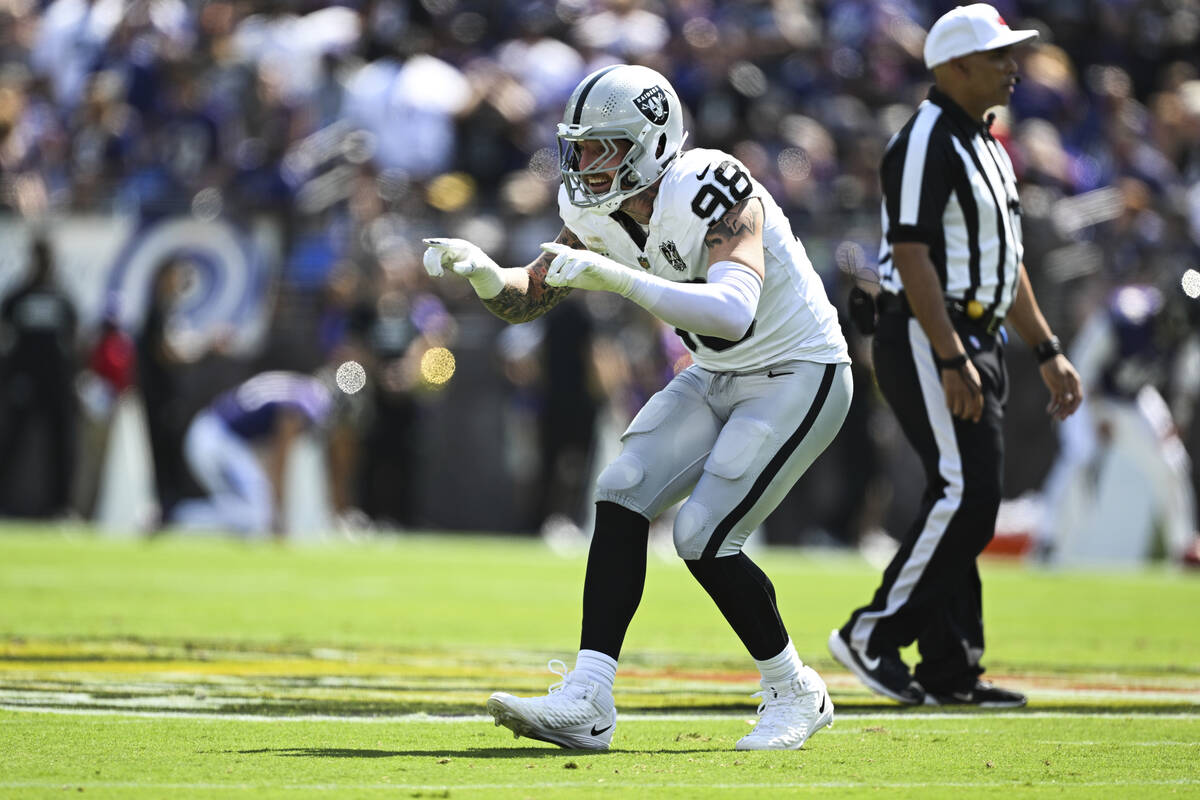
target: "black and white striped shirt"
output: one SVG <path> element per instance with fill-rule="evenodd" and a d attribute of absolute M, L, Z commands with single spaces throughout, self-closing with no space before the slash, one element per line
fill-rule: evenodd
<path fill-rule="evenodd" d="M 919 242 L 927 245 L 946 298 L 965 302 L 978 300 L 987 313 L 1003 319 L 1014 298 L 1023 251 L 1020 208 L 1014 171 L 1008 155 L 980 120 L 975 119 L 935 86 L 911 119 L 890 141 L 881 165 L 883 238 L 880 251 L 881 289 L 897 294 L 903 287 L 892 259 L 892 245 L 897 242 Z"/>

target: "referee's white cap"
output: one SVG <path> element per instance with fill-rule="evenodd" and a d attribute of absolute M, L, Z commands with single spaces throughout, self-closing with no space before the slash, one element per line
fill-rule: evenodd
<path fill-rule="evenodd" d="M 996 49 L 1016 44 L 1038 36 L 1038 30 L 1012 30 L 996 8 L 987 3 L 976 3 L 965 6 L 959 6 L 945 14 L 936 21 L 928 33 L 924 46 L 924 59 L 927 67 L 931 69 L 952 59 L 968 54 Z"/>

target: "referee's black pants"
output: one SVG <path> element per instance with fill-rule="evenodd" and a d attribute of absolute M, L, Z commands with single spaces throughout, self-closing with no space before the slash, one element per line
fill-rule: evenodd
<path fill-rule="evenodd" d="M 1008 388 L 1001 337 L 964 318 L 954 324 L 981 378 L 985 403 L 978 423 L 953 417 L 948 409 L 932 347 L 917 319 L 902 313 L 881 314 L 872 348 L 877 384 L 923 463 L 927 481 L 918 516 L 906 533 L 870 604 L 855 611 L 841 633 L 868 657 L 893 652 L 917 640 L 921 659 L 913 675 L 927 691 L 948 692 L 970 687 L 984 670 L 980 665 L 984 645 L 980 578 L 975 560 L 992 538 L 1002 492 L 1003 458 L 1002 421 Z"/>

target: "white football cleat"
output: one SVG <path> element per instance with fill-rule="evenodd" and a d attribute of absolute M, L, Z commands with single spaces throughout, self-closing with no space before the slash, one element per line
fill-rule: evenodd
<path fill-rule="evenodd" d="M 569 749 L 608 749 L 616 724 L 616 711 L 611 692 L 577 671 L 568 672 L 565 662 L 553 658 L 547 668 L 564 679 L 549 688 L 549 695 L 532 698 L 521 698 L 502 692 L 493 693 L 487 701 L 487 709 L 494 718 L 496 726 L 505 726 L 514 732 L 514 739 L 522 736 L 547 742 Z"/>
<path fill-rule="evenodd" d="M 736 750 L 792 750 L 801 748 L 808 739 L 822 727 L 833 725 L 834 707 L 824 682 L 812 667 L 805 666 L 800 671 L 797 679 L 783 685 L 772 685 L 762 680 L 763 690 L 753 696 L 764 698 L 758 709 L 760 719 L 752 731 L 737 742 Z"/>

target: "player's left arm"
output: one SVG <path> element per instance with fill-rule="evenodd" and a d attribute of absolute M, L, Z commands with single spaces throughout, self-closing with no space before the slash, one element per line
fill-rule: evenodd
<path fill-rule="evenodd" d="M 740 201 L 710 226 L 704 240 L 708 253 L 709 268 L 721 262 L 731 262 L 749 268 L 762 281 L 765 275 L 765 262 L 763 244 L 763 229 L 765 222 L 765 213 L 761 199 L 754 197 L 748 197 Z"/>
<path fill-rule="evenodd" d="M 694 284 L 673 282 L 649 273 L 636 271 L 597 254 L 570 249 L 558 244 L 543 244 L 543 249 L 555 256 L 546 279 L 547 284 L 614 292 L 633 300 L 664 322 L 691 332 L 737 342 L 744 337 L 754 320 L 765 272 L 762 242 L 764 214 L 762 202 L 756 198 L 746 198 L 733 206 L 710 227 L 705 239 L 709 254 L 708 283 Z"/>
<path fill-rule="evenodd" d="M 1046 413 L 1061 421 L 1077 410 L 1083 398 L 1080 378 L 1074 367 L 1063 353 L 1057 338 L 1053 334 L 1037 303 L 1023 262 L 1019 270 L 1017 292 L 1007 318 L 1022 339 L 1036 351 L 1039 360 L 1041 376 L 1051 395 Z"/>

